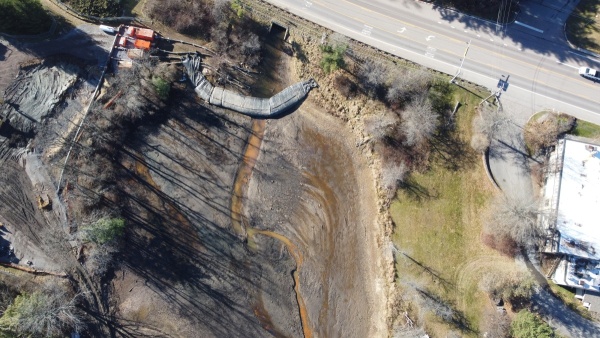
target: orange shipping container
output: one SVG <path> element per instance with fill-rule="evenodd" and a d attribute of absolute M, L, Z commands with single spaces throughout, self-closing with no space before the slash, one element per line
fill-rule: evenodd
<path fill-rule="evenodd" d="M 137 39 L 136 39 L 134 44 L 135 48 L 139 49 L 148 50 L 150 49 L 150 42 L 148 41 Z"/>
<path fill-rule="evenodd" d="M 149 41 L 153 41 L 154 35 L 154 31 L 150 29 L 148 29 L 138 28 L 137 30 L 136 28 L 135 34 L 136 38 L 145 40 Z"/>

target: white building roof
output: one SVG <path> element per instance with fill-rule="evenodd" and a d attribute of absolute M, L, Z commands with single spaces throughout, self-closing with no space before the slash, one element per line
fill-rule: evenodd
<path fill-rule="evenodd" d="M 573 140 L 565 139 L 563 166 L 560 184 L 560 192 L 558 204 L 556 228 L 560 234 L 558 252 L 573 255 L 600 261 L 600 146 Z"/>

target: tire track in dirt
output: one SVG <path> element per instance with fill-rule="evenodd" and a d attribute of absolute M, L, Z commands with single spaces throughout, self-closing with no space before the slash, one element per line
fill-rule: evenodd
<path fill-rule="evenodd" d="M 502 256 L 492 255 L 483 255 L 479 256 L 476 256 L 460 265 L 457 269 L 453 279 L 461 297 L 457 300 L 457 304 L 460 309 L 465 309 L 467 305 L 467 297 L 469 286 L 475 282 L 478 284 L 487 271 L 494 270 L 514 270 L 515 266 L 514 261 Z"/>

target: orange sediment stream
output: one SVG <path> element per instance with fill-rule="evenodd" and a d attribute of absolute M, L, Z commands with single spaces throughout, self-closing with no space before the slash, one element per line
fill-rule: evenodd
<path fill-rule="evenodd" d="M 248 223 L 243 214 L 243 200 L 250 177 L 260 151 L 262 141 L 267 121 L 252 119 L 252 133 L 249 138 L 247 146 L 245 150 L 242 163 L 238 171 L 234 185 L 233 193 L 231 203 L 231 216 L 233 228 L 237 234 L 246 238 L 250 247 L 255 245 L 253 238 L 256 234 L 259 234 L 273 238 L 284 244 L 295 261 L 297 268 L 293 271 L 294 287 L 299 310 L 304 338 L 312 338 L 313 334 L 309 324 L 306 308 L 302 297 L 300 293 L 299 273 L 301 265 L 303 261 L 303 257 L 297 246 L 286 237 L 280 234 L 271 231 L 254 229 Z M 272 323 L 263 323 L 268 315 L 265 311 L 259 311 L 255 310 L 254 313 L 262 313 L 262 316 L 257 316 L 262 325 L 267 329 L 272 327 Z"/>
<path fill-rule="evenodd" d="M 266 120 L 260 120 L 252 119 L 252 133 L 249 138 L 243 157 L 243 161 L 239 169 L 234 183 L 234 187 L 230 206 L 232 223 L 235 233 L 241 236 L 247 237 L 242 211 L 243 205 L 243 197 L 253 169 L 260 151 L 260 148 L 266 124 Z"/>

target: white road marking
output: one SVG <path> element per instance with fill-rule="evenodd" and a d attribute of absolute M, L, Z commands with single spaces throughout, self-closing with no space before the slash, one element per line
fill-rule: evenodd
<path fill-rule="evenodd" d="M 482 37 L 478 34 L 476 36 L 478 37 Z"/>
<path fill-rule="evenodd" d="M 432 35 L 430 35 L 424 40 L 429 41 L 431 40 L 436 37 Z"/>
<path fill-rule="evenodd" d="M 363 30 L 361 32 L 363 35 L 370 36 L 372 32 L 373 28 L 374 27 L 365 24 Z"/>
<path fill-rule="evenodd" d="M 309 1 L 305 1 L 305 7 L 306 9 L 310 8 L 313 4 L 313 3 Z"/>
<path fill-rule="evenodd" d="M 428 47 L 426 52 L 425 55 L 426 56 L 432 58 L 436 57 L 435 56 L 435 52 L 438 50 L 436 48 L 432 47 Z"/>
<path fill-rule="evenodd" d="M 403 27 L 399 30 L 396 31 L 399 33 L 403 33 L 407 30 L 405 29 L 407 28 Z"/>
<path fill-rule="evenodd" d="M 557 59 L 556 63 L 559 64 L 575 69 L 579 69 L 579 67 L 564 63 L 558 60 Z"/>
<path fill-rule="evenodd" d="M 535 31 L 539 33 L 543 33 L 544 31 L 540 29 L 534 27 L 520 22 L 518 21 L 514 21 L 515 24 L 519 25 L 524 27 Z"/>
<path fill-rule="evenodd" d="M 598 58 L 595 57 L 591 55 L 587 55 L 579 53 L 573 51 L 569 51 L 567 52 L 581 57 L 583 57 L 594 61 L 598 61 Z"/>

